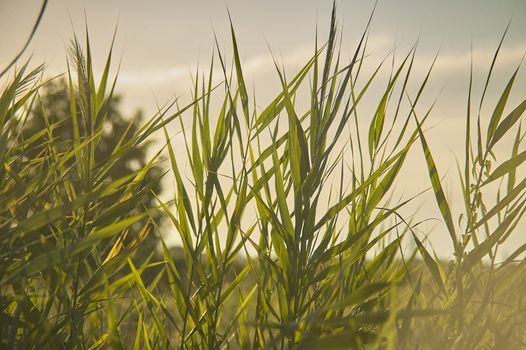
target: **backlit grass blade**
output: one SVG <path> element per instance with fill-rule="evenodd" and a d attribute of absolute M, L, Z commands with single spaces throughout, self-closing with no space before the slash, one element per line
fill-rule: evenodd
<path fill-rule="evenodd" d="M 524 100 L 500 123 L 496 129 L 492 139 L 488 147 L 491 148 L 506 134 L 508 130 L 510 130 L 521 117 L 526 110 L 526 100 Z"/>
<path fill-rule="evenodd" d="M 505 89 L 500 97 L 498 102 L 495 108 L 489 123 L 487 134 L 487 144 L 494 144 L 492 140 L 503 113 L 515 80 L 516 76 L 518 72 L 518 67 L 512 76 L 509 81 Z"/>
<path fill-rule="evenodd" d="M 429 253 L 417 237 L 416 235 L 412 235 L 414 240 L 417 245 L 418 250 L 422 256 L 425 264 L 429 270 L 434 280 L 441 291 L 445 293 L 446 291 L 442 275 L 439 268 L 438 264 Z"/>
<path fill-rule="evenodd" d="M 526 159 L 526 150 L 520 153 L 507 160 L 497 167 L 488 177 L 481 185 L 485 185 L 490 183 L 516 170 Z"/>
<path fill-rule="evenodd" d="M 425 157 L 429 175 L 435 195 L 436 200 L 452 241 L 456 254 L 460 253 L 460 249 L 456 232 L 451 213 L 450 207 L 445 196 L 434 160 L 423 132 L 420 123 L 415 116 L 415 119 L 422 147 Z"/>

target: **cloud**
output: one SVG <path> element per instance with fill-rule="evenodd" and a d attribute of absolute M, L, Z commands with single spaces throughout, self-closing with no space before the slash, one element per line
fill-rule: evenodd
<path fill-rule="evenodd" d="M 163 65 L 151 65 L 136 69 L 124 69 L 120 72 L 118 82 L 121 91 L 128 95 L 134 96 L 134 106 L 140 101 L 145 103 L 144 92 L 152 93 L 163 101 L 174 95 L 185 94 L 191 86 L 190 80 L 197 70 L 197 65 L 188 64 L 171 66 Z M 303 66 L 313 54 L 314 48 L 312 42 L 298 44 L 283 51 L 273 49 L 242 57 L 242 62 L 246 83 L 250 85 L 255 84 L 258 89 L 258 98 L 260 102 L 272 97 L 277 81 L 273 58 L 284 68 L 289 78 Z M 459 79 L 467 78 L 472 53 L 474 63 L 475 75 L 487 71 L 493 57 L 496 47 L 489 45 L 473 49 L 473 54 L 469 48 L 460 51 L 444 50 L 440 52 L 434 69 L 434 82 L 441 86 L 445 83 L 454 87 L 459 85 Z M 369 55 L 361 76 L 366 76 L 376 68 L 377 64 L 391 52 L 395 45 L 395 38 L 391 34 L 371 34 L 367 49 Z M 501 48 L 496 67 L 496 76 L 500 76 L 502 69 L 507 69 L 518 64 L 526 51 L 526 45 L 508 45 Z M 427 72 L 436 53 L 422 48 L 417 54 L 412 73 L 413 81 L 419 81 Z M 396 48 L 396 59 L 399 64 L 410 47 L 410 43 L 403 43 Z M 342 62 L 348 62 L 354 52 L 355 47 L 350 45 L 342 48 Z M 386 62 L 385 67 L 377 77 L 376 81 L 383 81 L 390 73 L 390 62 Z M 214 72 L 214 83 L 219 83 L 223 77 L 223 73 L 217 60 Z M 455 107 L 451 105 L 445 113 L 442 109 L 442 114 L 447 115 L 454 114 Z M 200 70 L 207 74 L 208 70 L 206 65 L 202 65 Z M 228 54 L 226 60 L 230 62 L 232 54 Z"/>
<path fill-rule="evenodd" d="M 170 68 L 153 68 L 147 69 L 140 71 L 126 71 L 120 72 L 119 77 L 119 83 L 124 85 L 129 84 L 145 84 L 158 85 L 167 82 L 176 80 L 188 75 L 190 71 L 189 67 L 177 66 Z"/>
<path fill-rule="evenodd" d="M 447 53 L 439 55 L 437 63 L 437 68 L 444 71 L 453 72 L 466 69 L 470 65 L 471 56 L 473 54 L 474 68 L 481 67 L 485 64 L 488 66 L 493 58 L 496 47 L 488 47 L 478 48 L 474 49 L 473 52 L 467 51 L 460 53 Z M 526 45 L 520 45 L 522 46 L 506 47 L 502 47 L 499 53 L 497 61 L 497 66 L 512 66 L 518 64 L 526 52 Z"/>
<path fill-rule="evenodd" d="M 250 75 L 258 74 L 262 72 L 274 71 L 274 58 L 280 67 L 282 66 L 286 69 L 292 69 L 302 67 L 314 53 L 314 49 L 313 44 L 309 42 L 300 44 L 283 53 L 281 51 L 272 49 L 250 56 L 242 60 L 242 64 L 245 74 Z M 138 70 L 133 70 L 121 71 L 119 75 L 119 83 L 123 85 L 148 84 L 149 85 L 160 85 L 188 78 L 197 70 L 197 65 L 178 65 L 170 68 L 153 66 Z M 368 49 L 371 53 L 387 53 L 392 47 L 394 39 L 391 35 L 380 34 L 370 38 Z M 214 76 L 221 77 L 223 74 L 218 65 L 214 72 Z"/>

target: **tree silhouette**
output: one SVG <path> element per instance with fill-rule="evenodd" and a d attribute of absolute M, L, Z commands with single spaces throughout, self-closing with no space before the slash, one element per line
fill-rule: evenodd
<path fill-rule="evenodd" d="M 74 134 L 73 121 L 71 114 L 68 85 L 64 79 L 57 79 L 45 84 L 39 94 L 40 103 L 35 103 L 30 116 L 27 120 L 22 131 L 23 137 L 26 139 L 46 128 L 46 123 L 55 124 L 52 134 L 54 144 L 59 152 L 64 152 L 73 147 Z M 137 131 L 144 116 L 140 110 L 136 111 L 132 117 L 125 117 L 120 110 L 121 95 L 112 95 L 108 101 L 108 112 L 106 121 L 104 122 L 102 134 L 95 150 L 95 164 L 102 164 L 111 154 L 122 138 L 126 141 Z M 120 161 L 108 172 L 108 181 L 114 181 L 143 167 L 148 163 L 147 152 L 151 142 L 147 141 L 136 146 L 132 152 L 123 153 Z M 159 165 L 154 165 L 148 172 L 144 181 L 150 184 L 153 182 L 152 190 L 158 194 L 161 189 L 160 179 L 162 170 Z M 158 242 L 158 237 L 154 234 L 150 234 L 148 239 L 142 246 L 140 256 L 149 255 L 155 248 Z M 155 207 L 157 203 L 152 193 L 145 204 L 150 208 Z M 145 219 L 136 223 L 133 227 L 138 229 L 145 224 Z M 158 222 L 162 219 L 162 214 L 153 214 L 154 219 Z M 79 122 L 79 129 L 83 127 Z M 37 156 L 36 151 L 32 156 Z"/>

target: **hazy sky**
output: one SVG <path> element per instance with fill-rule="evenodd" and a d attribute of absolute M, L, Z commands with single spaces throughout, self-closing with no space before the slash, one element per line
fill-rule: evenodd
<path fill-rule="evenodd" d="M 124 108 L 128 111 L 140 108 L 149 113 L 155 112 L 157 103 L 164 104 L 175 96 L 188 96 L 191 88 L 191 73 L 195 72 L 198 61 L 204 68 L 209 62 L 216 32 L 221 49 L 228 54 L 230 49 L 228 14 L 229 9 L 235 27 L 248 83 L 256 85 L 258 100 L 261 104 L 270 98 L 279 81 L 274 71 L 269 47 L 291 73 L 312 55 L 316 25 L 321 42 L 326 35 L 332 0 L 268 0 L 264 1 L 246 0 L 205 1 L 155 0 L 148 1 L 130 0 L 50 0 L 44 19 L 25 57 L 32 55 L 32 64 L 46 63 L 48 76 L 65 72 L 66 48 L 74 32 L 83 37 L 85 17 L 89 28 L 96 68 L 101 69 L 114 30 L 118 23 L 116 47 L 117 58 L 122 57 L 117 90 L 124 95 Z M 428 101 L 432 100 L 443 90 L 430 123 L 435 126 L 429 133 L 429 140 L 439 164 L 439 173 L 456 176 L 455 155 L 461 155 L 471 44 L 473 48 L 476 87 L 480 87 L 496 46 L 507 24 L 511 20 L 511 25 L 497 64 L 494 83 L 490 86 L 488 109 L 501 92 L 504 85 L 526 51 L 526 0 L 385 0 L 379 1 L 370 32 L 371 69 L 396 46 L 397 57 L 401 57 L 419 39 L 415 80 L 421 77 L 439 49 L 440 53 L 428 92 Z M 39 9 L 39 0 L 0 0 L 0 68 L 19 50 L 30 31 Z M 340 1 L 338 5 L 338 20 L 343 36 L 342 53 L 349 58 L 373 8 L 374 1 Z M 405 171 L 408 194 L 429 186 L 421 156 L 417 152 L 415 162 L 418 166 Z M 525 74 L 521 72 L 517 79 L 517 88 L 510 102 L 514 105 L 526 92 Z M 444 231 L 439 226 L 433 242 L 438 251 L 447 251 L 449 246 L 440 236 Z M 432 197 L 425 199 L 424 212 L 432 212 L 434 205 Z M 458 184 L 452 182 L 451 187 L 453 197 Z"/>
<path fill-rule="evenodd" d="M 229 49 L 227 7 L 231 12 L 248 76 L 252 75 L 262 96 L 267 96 L 267 86 L 278 81 L 273 71 L 268 45 L 292 68 L 300 65 L 312 52 L 315 29 L 318 24 L 321 39 L 325 37 L 332 1 L 312 0 L 280 1 L 150 0 L 84 0 L 50 0 L 43 22 L 28 52 L 33 55 L 32 63 L 46 62 L 49 75 L 65 71 L 65 50 L 74 32 L 82 36 L 86 17 L 98 66 L 102 64 L 114 30 L 118 22 L 116 52 L 122 55 L 119 90 L 125 95 L 127 108 L 141 107 L 147 111 L 155 110 L 155 97 L 161 104 L 172 96 L 188 92 L 190 72 L 194 72 L 197 61 L 206 66 L 209 60 L 215 30 L 222 48 Z M 482 68 L 487 64 L 508 21 L 513 20 L 504 48 L 500 65 L 511 69 L 511 62 L 517 62 L 526 49 L 526 1 L 464 0 L 384 0 L 379 2 L 371 32 L 371 52 L 381 58 L 397 44 L 401 53 L 419 37 L 419 61 L 428 65 L 430 58 L 440 49 L 439 68 L 443 68 L 441 83 L 451 84 L 459 71 L 464 71 L 468 61 L 471 39 L 477 53 L 476 62 Z M 28 34 L 39 9 L 39 0 L 0 0 L 0 41 L 2 45 L 0 62 L 5 62 L 15 54 Z M 350 54 L 372 10 L 373 1 L 338 1 L 338 20 L 343 29 L 343 48 Z"/>

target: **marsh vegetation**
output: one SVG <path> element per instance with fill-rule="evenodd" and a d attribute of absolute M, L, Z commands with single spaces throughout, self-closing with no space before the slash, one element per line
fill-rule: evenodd
<path fill-rule="evenodd" d="M 334 11 L 327 40 L 314 46 L 312 55 L 296 73 L 285 72 L 276 60 L 276 75 L 282 86 L 269 103 L 261 108 L 245 82 L 235 30 L 231 28 L 231 60 L 217 47 L 209 67 L 195 73 L 192 102 L 185 104 L 174 102 L 151 117 L 112 128 L 108 138 L 108 125 L 115 124 L 115 91 L 118 76 L 111 76 L 112 48 L 108 53 L 102 76 L 95 78 L 89 38 L 72 40 L 60 107 L 47 98 L 52 81 L 43 80 L 43 67 L 30 70 L 28 64 L 9 70 L 9 80 L 0 93 L 0 338 L 2 349 L 62 348 L 209 349 L 268 348 L 328 349 L 333 348 L 437 349 L 522 348 L 526 343 L 524 302 L 526 243 L 497 262 L 498 248 L 516 232 L 526 209 L 526 183 L 521 166 L 526 159 L 522 124 L 526 100 L 510 106 L 519 69 L 513 73 L 489 114 L 481 113 L 500 51 L 498 44 L 487 76 L 471 76 L 466 90 L 465 150 L 458 164 L 458 181 L 463 198 L 461 210 L 454 212 L 444 190 L 445 184 L 427 139 L 426 123 L 433 118 L 433 104 L 422 104 L 434 61 L 420 82 L 411 76 L 417 45 L 396 60 L 386 59 L 366 76 L 368 27 L 348 62 L 339 53 L 339 39 Z M 418 228 L 428 217 L 405 216 L 404 207 L 421 199 L 418 193 L 397 200 L 392 194 L 408 155 L 421 151 L 420 165 L 426 169 L 442 227 L 453 248 L 450 261 L 439 260 Z M 129 163 L 152 139 L 163 139 L 163 147 L 145 162 Z M 370 87 L 385 69 L 390 72 L 380 95 L 371 95 Z M 158 183 L 168 177 L 174 185 L 173 197 L 166 199 Z M 496 156 L 495 148 L 504 141 L 512 145 L 507 156 Z M 484 80 L 483 92 L 476 96 L 471 89 L 473 79 Z M 362 115 L 363 100 L 376 101 L 371 114 Z M 182 246 L 173 248 L 162 239 L 176 234 Z M 407 88 L 409 83 L 418 85 L 416 92 Z M 306 91 L 308 99 L 296 98 Z M 223 75 L 214 76 L 217 66 Z"/>

